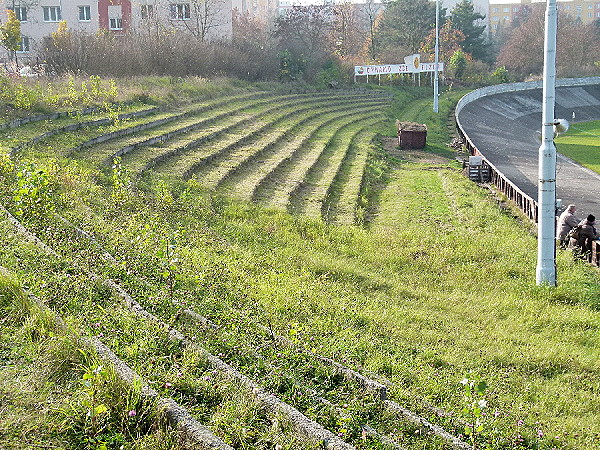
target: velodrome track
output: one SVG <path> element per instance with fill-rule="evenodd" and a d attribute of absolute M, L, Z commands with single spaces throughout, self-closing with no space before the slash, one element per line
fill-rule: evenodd
<path fill-rule="evenodd" d="M 485 88 L 473 92 L 464 97 L 457 106 L 456 117 L 459 126 L 485 158 L 527 195 L 537 201 L 538 165 L 538 152 L 540 145 L 542 98 L 541 82 L 510 84 Z M 600 175 L 559 154 L 557 158 L 557 198 L 562 199 L 563 205 L 574 203 L 578 206 L 577 217 L 586 217 L 590 212 L 600 219 Z M 600 77 L 583 79 L 557 80 L 555 118 L 566 118 L 571 124 L 593 120 L 600 120 Z M 559 144 L 556 149 L 560 152 Z"/>

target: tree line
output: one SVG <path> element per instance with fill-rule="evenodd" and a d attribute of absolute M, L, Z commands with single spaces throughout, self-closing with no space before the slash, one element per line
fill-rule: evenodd
<path fill-rule="evenodd" d="M 436 4 L 428 0 L 389 0 L 380 5 L 370 0 L 363 4 L 344 3 L 291 7 L 268 24 L 233 11 L 233 32 L 230 39 L 208 40 L 202 34 L 171 30 L 158 24 L 117 36 L 104 32 L 90 34 L 69 30 L 65 24 L 45 40 L 40 58 L 51 71 L 116 76 L 143 75 L 200 76 L 209 77 L 222 75 L 251 80 L 300 80 L 325 83 L 350 81 L 353 65 L 402 63 L 406 55 L 421 53 L 423 61 L 432 61 L 434 52 Z M 497 30 L 493 37 L 487 34 L 483 15 L 475 11 L 470 1 L 463 0 L 450 11 L 440 8 L 440 59 L 446 63 L 446 77 L 454 82 L 475 84 L 516 80 L 540 76 L 543 64 L 544 14 L 545 5 L 533 4 L 526 6 L 514 20 Z M 558 76 L 579 76 L 600 74 L 600 21 L 588 24 L 559 15 L 557 63 Z M 0 27 L 0 43 L 10 51 L 17 49 L 18 20 L 9 15 L 9 21 Z"/>

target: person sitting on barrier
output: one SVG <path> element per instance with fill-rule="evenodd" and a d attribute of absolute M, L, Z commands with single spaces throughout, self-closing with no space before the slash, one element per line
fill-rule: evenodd
<path fill-rule="evenodd" d="M 577 234 L 570 239 L 570 244 L 576 251 L 580 252 L 581 257 L 584 258 L 590 259 L 593 241 L 600 237 L 595 227 L 595 216 L 591 214 L 587 216 L 587 218 L 581 221 L 579 225 Z"/>
<path fill-rule="evenodd" d="M 579 224 L 579 220 L 575 217 L 576 206 L 573 204 L 569 204 L 567 208 L 560 216 L 558 220 L 557 227 L 557 232 L 556 239 L 559 243 L 561 248 L 566 248 L 569 243 L 569 239 L 568 234 L 570 230 L 574 228 Z"/>

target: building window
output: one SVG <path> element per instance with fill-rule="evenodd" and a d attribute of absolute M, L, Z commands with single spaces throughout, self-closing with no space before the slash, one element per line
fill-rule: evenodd
<path fill-rule="evenodd" d="M 153 5 L 141 5 L 141 17 L 143 20 L 147 20 L 153 16 Z"/>
<path fill-rule="evenodd" d="M 578 12 L 582 11 L 582 7 L 581 5 L 577 5 L 576 8 L 576 9 Z"/>
<path fill-rule="evenodd" d="M 27 8 L 25 7 L 10 7 L 6 8 L 9 10 L 13 10 L 15 13 L 17 19 L 21 22 L 26 22 L 27 20 Z"/>
<path fill-rule="evenodd" d="M 498 28 L 498 24 L 493 24 L 492 27 L 492 29 L 496 30 Z"/>
<path fill-rule="evenodd" d="M 80 6 L 78 7 L 79 11 L 79 21 L 91 21 L 91 7 L 89 6 Z"/>
<path fill-rule="evenodd" d="M 499 12 L 499 8 L 498 7 L 494 7 L 493 10 L 494 14 L 495 13 Z"/>
<path fill-rule="evenodd" d="M 588 7 L 588 9 L 593 9 L 593 5 L 591 4 L 589 4 Z"/>
<path fill-rule="evenodd" d="M 27 36 L 21 36 L 21 40 L 19 50 L 18 48 L 17 52 L 29 52 L 30 50 L 30 46 L 29 37 Z"/>
<path fill-rule="evenodd" d="M 503 20 L 506 21 L 510 20 L 510 17 L 508 16 L 504 16 Z"/>
<path fill-rule="evenodd" d="M 506 8 L 503 8 L 503 12 L 509 12 L 509 8 L 508 7 L 504 7 Z"/>
<path fill-rule="evenodd" d="M 170 18 L 174 20 L 188 20 L 191 18 L 190 11 L 190 4 L 170 4 Z"/>
<path fill-rule="evenodd" d="M 110 18 L 109 23 L 109 29 L 112 30 L 121 30 L 123 29 L 122 24 L 122 18 Z"/>
<path fill-rule="evenodd" d="M 599 17 L 600 19 L 600 12 L 597 12 L 597 17 Z"/>
<path fill-rule="evenodd" d="M 592 12 L 588 12 L 587 16 L 589 17 L 587 18 L 592 18 L 593 17 L 593 13 Z"/>
<path fill-rule="evenodd" d="M 108 5 L 109 30 L 123 30 L 123 23 L 122 18 L 123 16 L 122 5 Z"/>
<path fill-rule="evenodd" d="M 56 6 L 49 6 L 47 7 L 43 7 L 43 18 L 44 22 L 58 22 L 62 20 L 61 11 L 60 7 Z"/>
<path fill-rule="evenodd" d="M 513 10 L 513 12 L 518 12 L 519 10 L 519 8 L 518 7 L 514 7 Z"/>
<path fill-rule="evenodd" d="M 497 16 L 495 16 L 491 19 L 494 21 L 498 21 L 501 19 Z"/>
<path fill-rule="evenodd" d="M 565 9 L 568 10 L 572 9 L 571 8 L 570 5 L 565 5 Z"/>

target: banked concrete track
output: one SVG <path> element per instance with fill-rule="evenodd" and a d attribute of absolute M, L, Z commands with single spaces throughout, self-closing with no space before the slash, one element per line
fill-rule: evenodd
<path fill-rule="evenodd" d="M 538 154 L 541 132 L 542 88 L 541 82 L 524 82 L 488 87 L 471 92 L 461 99 L 456 109 L 456 118 L 458 126 L 483 156 L 529 197 L 537 201 L 538 165 Z M 574 202 L 578 207 L 578 217 L 584 217 L 591 213 L 600 218 L 600 175 L 572 161 L 559 153 L 557 159 L 557 198 L 562 199 L 564 205 Z M 600 120 L 600 77 L 557 80 L 555 117 L 567 119 L 571 123 Z M 560 144 L 556 148 L 560 153 Z"/>

